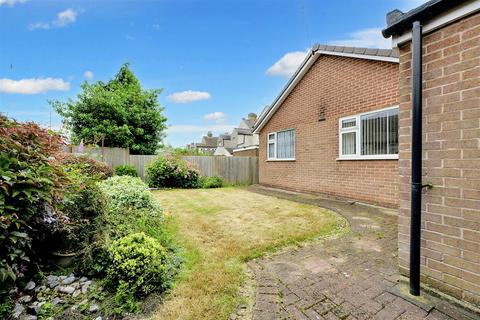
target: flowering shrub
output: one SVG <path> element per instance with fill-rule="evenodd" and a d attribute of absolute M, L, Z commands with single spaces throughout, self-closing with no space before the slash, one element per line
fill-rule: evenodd
<path fill-rule="evenodd" d="M 158 157 L 147 169 L 147 182 L 150 187 L 157 188 L 196 188 L 200 187 L 199 174 L 198 170 L 192 167 L 190 163 L 181 159 L 172 157 Z"/>
<path fill-rule="evenodd" d="M 128 176 L 115 176 L 99 183 L 100 190 L 105 194 L 109 201 L 109 208 L 114 211 L 119 211 L 131 209 L 159 209 L 159 204 L 155 201 L 146 184 L 142 182 L 140 178 Z"/>

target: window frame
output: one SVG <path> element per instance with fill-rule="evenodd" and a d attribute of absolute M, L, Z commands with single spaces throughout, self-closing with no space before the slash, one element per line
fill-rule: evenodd
<path fill-rule="evenodd" d="M 296 131 L 293 127 L 289 129 L 281 130 L 275 132 L 271 132 L 267 134 L 267 160 L 265 161 L 295 161 L 296 159 Z M 293 148 L 294 157 L 292 158 L 277 158 L 277 134 L 282 132 L 286 132 L 289 131 L 294 131 Z M 269 154 L 269 148 L 271 143 L 273 143 L 274 147 L 274 157 L 270 157 Z M 272 140 L 270 139 L 270 135 L 274 135 L 274 139 Z"/>
<path fill-rule="evenodd" d="M 394 160 L 399 158 L 397 154 L 366 155 L 361 155 L 361 125 L 362 127 L 361 117 L 367 115 L 395 109 L 399 109 L 399 105 L 395 105 L 389 107 L 370 111 L 348 116 L 339 118 L 338 127 L 338 132 L 339 154 L 337 160 Z M 356 154 L 347 155 L 343 155 L 342 145 L 343 137 L 342 133 L 348 133 L 350 132 L 356 132 L 355 147 Z M 342 129 L 342 122 L 346 120 L 351 120 L 356 119 L 356 126 Z"/>

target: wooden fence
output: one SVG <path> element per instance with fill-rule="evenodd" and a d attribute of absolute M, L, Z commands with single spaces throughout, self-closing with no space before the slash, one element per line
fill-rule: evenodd
<path fill-rule="evenodd" d="M 200 171 L 203 176 L 221 176 L 227 183 L 248 185 L 258 183 L 258 157 L 235 157 L 213 156 L 184 156 L 183 159 L 189 162 Z M 77 154 L 81 153 L 86 154 L 97 160 L 103 161 L 113 168 L 120 165 L 130 165 L 134 166 L 141 179 L 145 181 L 146 175 L 146 169 L 159 155 L 129 155 L 129 149 L 121 148 L 108 148 L 84 147 L 83 151 L 79 153 L 78 146 L 67 146 L 65 151 Z"/>

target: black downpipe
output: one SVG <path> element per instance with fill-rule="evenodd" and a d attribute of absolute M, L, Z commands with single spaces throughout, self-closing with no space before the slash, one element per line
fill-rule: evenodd
<path fill-rule="evenodd" d="M 421 216 L 422 194 L 422 27 L 419 21 L 413 22 L 412 35 L 412 143 L 411 166 L 411 215 L 410 250 L 410 280 L 409 285 L 411 295 L 420 296 L 420 264 Z"/>

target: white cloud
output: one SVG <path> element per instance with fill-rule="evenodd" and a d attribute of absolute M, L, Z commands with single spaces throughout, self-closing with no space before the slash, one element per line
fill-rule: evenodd
<path fill-rule="evenodd" d="M 274 63 L 271 67 L 267 69 L 266 74 L 272 76 L 282 76 L 289 77 L 294 73 L 305 58 L 308 51 L 297 51 L 291 52 L 285 54 L 281 59 Z"/>
<path fill-rule="evenodd" d="M 338 40 L 330 42 L 331 45 L 338 45 L 356 47 L 379 48 L 391 48 L 391 40 L 384 38 L 381 32 L 381 28 L 368 28 L 356 31 L 349 34 L 349 38 L 342 40 Z"/>
<path fill-rule="evenodd" d="M 211 131 L 217 134 L 228 132 L 232 131 L 235 127 L 235 125 L 223 124 L 217 124 L 205 126 L 199 125 L 191 125 L 185 124 L 187 125 L 172 125 L 168 127 L 167 132 L 168 134 L 177 133 L 194 133 L 201 134 L 206 132 Z"/>
<path fill-rule="evenodd" d="M 57 14 L 57 18 L 52 21 L 47 23 L 45 22 L 39 22 L 30 24 L 28 27 L 29 30 L 43 29 L 46 30 L 50 29 L 54 27 L 60 28 L 75 22 L 77 18 L 78 12 L 70 8 L 60 12 Z"/>
<path fill-rule="evenodd" d="M 21 4 L 26 2 L 29 0 L 0 0 L 0 8 L 3 5 L 8 5 L 6 6 L 13 7 L 16 3 Z"/>
<path fill-rule="evenodd" d="M 207 92 L 197 91 L 188 90 L 186 91 L 174 93 L 168 96 L 167 97 L 168 100 L 175 103 L 189 103 L 191 102 L 210 99 L 211 97 L 210 93 Z"/>
<path fill-rule="evenodd" d="M 89 80 L 93 78 L 94 77 L 94 73 L 92 71 L 88 70 L 84 72 L 84 77 Z"/>
<path fill-rule="evenodd" d="M 6 93 L 21 94 L 36 94 L 45 92 L 50 91 L 66 91 L 70 89 L 70 83 L 58 78 L 50 78 L 31 78 L 27 79 L 15 80 L 4 78 L 0 79 L 0 92 Z"/>
<path fill-rule="evenodd" d="M 215 121 L 218 123 L 224 122 L 226 117 L 226 114 L 222 112 L 217 112 L 219 111 L 211 113 L 205 115 L 204 118 L 206 120 L 210 120 Z"/>
<path fill-rule="evenodd" d="M 51 23 L 57 26 L 62 27 L 75 22 L 78 14 L 74 9 L 69 8 L 57 14 L 57 19 L 56 19 Z"/>

